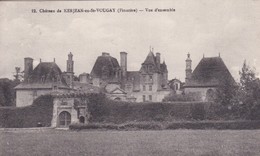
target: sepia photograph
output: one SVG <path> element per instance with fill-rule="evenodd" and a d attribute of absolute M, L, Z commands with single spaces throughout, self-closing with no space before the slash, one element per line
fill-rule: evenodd
<path fill-rule="evenodd" d="M 0 156 L 7 156 L 117 156 L 260 156 L 260 15 L 260 0 L 228 0 L 218 1 L 208 0 L 138 1 L 134 0 L 126 1 L 0 1 Z"/>

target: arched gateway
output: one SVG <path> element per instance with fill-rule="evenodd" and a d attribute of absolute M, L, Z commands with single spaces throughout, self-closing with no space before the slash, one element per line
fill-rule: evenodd
<path fill-rule="evenodd" d="M 69 126 L 69 125 L 71 122 L 71 114 L 69 112 L 65 111 L 64 111 L 60 113 L 59 116 L 59 126 L 61 127 L 65 127 Z"/>

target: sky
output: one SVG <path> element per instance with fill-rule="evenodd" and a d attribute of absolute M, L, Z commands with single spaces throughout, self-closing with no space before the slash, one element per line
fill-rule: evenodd
<path fill-rule="evenodd" d="M 108 52 L 120 62 L 120 52 L 124 51 L 128 53 L 128 71 L 138 71 L 150 50 L 150 46 L 154 48 L 154 53 L 161 52 L 161 60 L 167 63 L 169 79 L 176 78 L 181 79 L 183 82 L 185 78 L 185 60 L 187 57 L 187 53 L 191 53 L 192 65 L 193 70 L 203 57 L 212 57 L 219 56 L 222 58 L 235 80 L 239 79 L 239 72 L 245 59 L 260 74 L 260 0 L 228 0 L 224 1 L 202 0 L 193 1 L 185 0 L 177 0 L 173 1 L 92 1 L 84 2 L 80 1 L 72 2 L 47 1 L 37 2 L 0 2 L 0 78 L 11 78 L 15 71 L 15 67 L 20 67 L 23 72 L 24 57 L 30 57 L 34 59 L 34 68 L 38 64 L 40 60 L 47 62 L 52 62 L 54 57 L 62 71 L 66 71 L 66 62 L 68 53 L 72 52 L 74 56 L 74 69 L 76 76 L 84 72 L 90 73 L 96 59 L 103 52 Z M 103 13 L 39 13 L 40 9 L 56 10 L 71 9 L 77 9 L 116 8 L 145 10 L 146 7 L 152 9 L 159 8 L 163 9 L 174 8 L 175 12 L 144 12 L 113 13 L 109 12 Z M 31 9 L 37 9 L 37 13 L 32 13 Z"/>

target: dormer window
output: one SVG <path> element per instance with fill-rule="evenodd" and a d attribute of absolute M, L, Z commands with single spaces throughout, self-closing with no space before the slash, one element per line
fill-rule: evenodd
<path fill-rule="evenodd" d="M 45 79 L 45 78 L 44 74 L 41 78 L 41 82 L 43 83 Z"/>
<path fill-rule="evenodd" d="M 151 72 L 153 68 L 153 66 L 151 65 L 149 65 L 149 72 Z"/>
<path fill-rule="evenodd" d="M 61 78 L 59 74 L 57 77 L 57 81 L 60 82 L 61 82 Z"/>

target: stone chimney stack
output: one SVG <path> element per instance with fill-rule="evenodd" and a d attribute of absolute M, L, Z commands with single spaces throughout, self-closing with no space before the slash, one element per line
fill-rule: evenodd
<path fill-rule="evenodd" d="M 102 56 L 110 56 L 110 54 L 106 52 L 102 52 Z"/>
<path fill-rule="evenodd" d="M 185 80 L 186 82 L 191 78 L 192 72 L 192 61 L 190 57 L 190 56 L 189 52 L 187 55 L 186 64 L 186 76 Z"/>
<path fill-rule="evenodd" d="M 33 59 L 29 57 L 25 58 L 24 59 L 24 81 L 27 82 L 29 77 L 33 70 Z"/>
<path fill-rule="evenodd" d="M 158 51 L 156 54 L 156 63 L 158 68 L 160 69 L 160 55 L 161 55 Z"/>
<path fill-rule="evenodd" d="M 125 52 L 120 52 L 120 64 L 122 72 L 122 76 L 123 78 L 126 77 L 127 69 L 127 53 Z"/>

